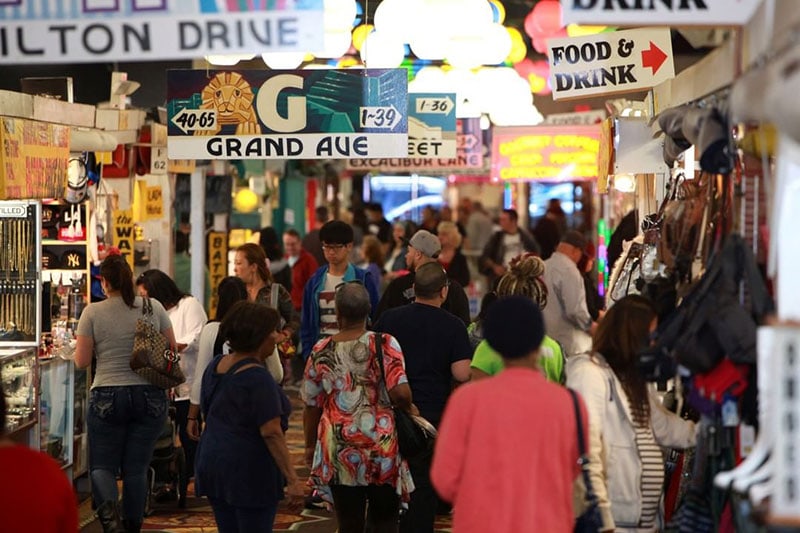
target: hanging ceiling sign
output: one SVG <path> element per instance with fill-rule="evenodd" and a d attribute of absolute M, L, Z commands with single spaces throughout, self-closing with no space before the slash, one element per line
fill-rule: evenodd
<path fill-rule="evenodd" d="M 584 97 L 602 94 L 633 92 L 651 88 L 675 76 L 670 33 L 669 28 L 651 28 L 604 33 L 575 38 L 548 39 L 549 58 L 551 69 L 551 84 L 554 100 Z"/>
<path fill-rule="evenodd" d="M 192 59 L 213 54 L 250 54 L 266 52 L 299 52 L 322 49 L 324 44 L 323 0 L 301 0 L 290 2 L 277 2 L 273 0 L 81 0 L 2 0 L 0 4 L 0 64 L 19 64 L 165 60 L 170 59 Z"/>
<path fill-rule="evenodd" d="M 332 70 L 241 70 L 237 71 L 171 70 L 167 72 L 168 154 L 170 159 L 323 159 L 389 157 L 406 156 L 408 147 L 408 75 L 405 69 L 362 69 Z"/>
<path fill-rule="evenodd" d="M 408 157 L 430 157 L 445 158 L 455 157 L 457 152 L 455 103 L 456 95 L 448 93 L 415 93 L 409 94 L 408 151 Z"/>
<path fill-rule="evenodd" d="M 563 25 L 574 23 L 579 24 L 596 24 L 620 26 L 639 26 L 646 25 L 671 26 L 692 25 L 711 26 L 744 25 L 749 21 L 762 0 L 561 0 Z"/>
<path fill-rule="evenodd" d="M 601 129 L 599 124 L 588 126 L 497 127 L 493 129 L 491 176 L 493 180 L 527 180 L 570 181 L 578 179 L 590 179 L 598 176 L 598 156 L 600 148 Z"/>
<path fill-rule="evenodd" d="M 455 136 L 456 152 L 453 157 L 425 157 L 418 153 L 414 156 L 411 155 L 411 140 L 412 122 L 409 120 L 409 154 L 403 157 L 389 158 L 348 159 L 347 169 L 357 171 L 408 172 L 422 172 L 432 175 L 455 174 L 486 174 L 484 152 L 484 146 L 479 116 L 472 118 L 456 118 L 456 129 Z"/>

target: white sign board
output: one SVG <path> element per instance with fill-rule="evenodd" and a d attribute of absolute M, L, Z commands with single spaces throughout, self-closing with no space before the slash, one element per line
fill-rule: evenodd
<path fill-rule="evenodd" d="M 669 28 L 651 28 L 604 33 L 574 38 L 549 39 L 548 43 L 551 78 L 550 79 L 554 100 L 592 96 L 596 95 L 639 91 L 651 88 L 675 76 L 670 33 Z"/>
<path fill-rule="evenodd" d="M 590 110 L 592 111 L 567 113 L 558 113 L 547 115 L 545 118 L 544 124 L 551 125 L 588 125 L 600 123 L 606 118 L 606 112 L 602 110 Z"/>
<path fill-rule="evenodd" d="M 749 21 L 762 0 L 561 0 L 562 10 L 562 23 L 566 25 L 571 23 L 584 24 L 598 24 L 620 26 L 667 25 L 671 26 L 690 25 L 713 26 L 744 25 Z"/>

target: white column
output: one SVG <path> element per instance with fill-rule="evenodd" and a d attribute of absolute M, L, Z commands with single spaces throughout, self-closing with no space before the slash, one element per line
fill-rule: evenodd
<path fill-rule="evenodd" d="M 204 260 L 206 253 L 205 230 L 205 168 L 198 166 L 190 178 L 190 220 L 191 229 L 190 236 L 191 262 L 191 291 L 202 303 L 205 292 Z"/>

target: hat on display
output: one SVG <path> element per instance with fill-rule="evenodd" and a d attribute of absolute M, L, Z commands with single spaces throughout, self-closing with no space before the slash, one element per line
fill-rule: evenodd
<path fill-rule="evenodd" d="M 729 126 L 724 116 L 716 109 L 711 109 L 711 114 L 702 124 L 696 146 L 701 169 L 706 172 L 717 174 L 727 174 L 733 169 L 733 159 L 731 151 L 731 144 L 732 140 Z"/>
<path fill-rule="evenodd" d="M 575 230 L 569 230 L 562 236 L 561 241 L 562 243 L 566 243 L 577 248 L 583 252 L 586 248 L 587 244 L 587 241 L 583 234 Z"/>
<path fill-rule="evenodd" d="M 75 249 L 69 249 L 62 253 L 60 261 L 61 268 L 68 269 L 86 269 L 86 256 L 83 251 Z"/>
<path fill-rule="evenodd" d="M 538 306 L 530 298 L 521 296 L 510 296 L 500 298 L 491 306 L 483 323 L 483 333 L 487 343 L 505 359 L 516 359 L 521 358 L 535 351 L 542 343 L 544 336 L 544 323 L 542 314 Z M 524 330 L 520 328 L 520 323 L 525 325 Z"/>
<path fill-rule="evenodd" d="M 409 245 L 420 251 L 424 255 L 433 259 L 437 258 L 441 250 L 441 244 L 438 237 L 426 230 L 418 230 L 409 240 Z"/>
<path fill-rule="evenodd" d="M 59 269 L 59 260 L 57 255 L 52 252 L 48 250 L 43 250 L 41 258 L 41 265 L 43 270 L 52 269 Z"/>

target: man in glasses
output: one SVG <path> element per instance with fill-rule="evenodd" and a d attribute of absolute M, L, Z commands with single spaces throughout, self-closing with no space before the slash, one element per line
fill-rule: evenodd
<path fill-rule="evenodd" d="M 392 281 L 386 288 L 377 307 L 375 314 L 376 321 L 387 310 L 405 305 L 415 301 L 415 293 L 414 289 L 415 273 L 421 266 L 430 263 L 439 264 L 436 259 L 441 251 L 441 244 L 438 238 L 427 230 L 419 230 L 408 240 L 408 250 L 405 257 L 407 266 L 411 272 Z M 451 278 L 449 289 L 441 308 L 451 313 L 460 319 L 466 325 L 470 323 L 469 302 L 463 287 Z"/>
<path fill-rule="evenodd" d="M 371 309 L 376 309 L 378 301 L 377 281 L 365 270 L 357 267 L 348 261 L 353 247 L 354 233 L 350 225 L 342 221 L 334 220 L 326 223 L 321 227 L 319 234 L 325 259 L 327 263 L 319 268 L 307 282 L 304 289 L 300 333 L 303 358 L 307 359 L 315 343 L 322 338 L 336 334 L 339 330 L 335 312 L 334 299 L 336 288 L 345 282 L 358 281 L 364 284 L 370 296 Z"/>
<path fill-rule="evenodd" d="M 446 272 L 438 262 L 431 261 L 417 267 L 413 286 L 416 298 L 414 303 L 387 310 L 375 324 L 374 331 L 392 334 L 400 344 L 405 361 L 406 373 L 414 402 L 422 416 L 438 428 L 446 404 L 454 385 L 469 381 L 472 352 L 465 324 L 452 314 L 440 309 L 454 282 L 448 279 Z M 409 460 L 409 465 L 416 489 L 411 495 L 408 512 L 401 518 L 400 533 L 432 533 L 438 500 L 429 479 L 432 451 Z"/>

